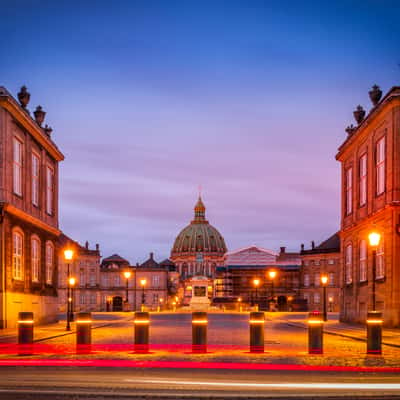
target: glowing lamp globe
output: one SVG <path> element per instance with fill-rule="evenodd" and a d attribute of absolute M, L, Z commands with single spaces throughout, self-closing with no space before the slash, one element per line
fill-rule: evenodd
<path fill-rule="evenodd" d="M 73 259 L 74 251 L 70 249 L 66 249 L 65 251 L 64 249 L 64 257 L 66 261 L 71 261 Z"/>
<path fill-rule="evenodd" d="M 375 247 L 377 247 L 378 246 L 380 242 L 381 236 L 379 233 L 375 232 L 371 232 L 368 236 L 370 246 Z"/>

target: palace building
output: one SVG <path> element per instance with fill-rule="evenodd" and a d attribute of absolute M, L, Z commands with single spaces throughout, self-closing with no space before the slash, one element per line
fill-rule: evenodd
<path fill-rule="evenodd" d="M 55 321 L 57 314 L 57 243 L 60 233 L 58 219 L 58 163 L 65 158 L 52 139 L 52 129 L 47 125 L 43 126 L 46 112 L 38 105 L 32 116 L 27 107 L 31 95 L 24 86 L 18 94 L 19 103 L 4 87 L 0 87 L 0 213 L 1 267 L 0 328 L 16 327 L 19 311 L 33 311 L 36 323 Z"/>
<path fill-rule="evenodd" d="M 341 164 L 341 229 L 340 233 L 342 262 L 342 300 L 340 318 L 344 321 L 365 321 L 368 311 L 375 309 L 383 312 L 384 322 L 387 326 L 400 326 L 400 320 L 400 106 L 400 87 L 394 87 L 381 99 L 382 91 L 375 85 L 369 93 L 373 105 L 367 115 L 363 107 L 358 106 L 354 114 L 357 123 L 357 127 L 349 126 L 346 130 L 348 135 L 338 151 L 336 158 Z M 380 243 L 375 247 L 370 246 L 368 239 L 371 232 L 380 234 Z"/>

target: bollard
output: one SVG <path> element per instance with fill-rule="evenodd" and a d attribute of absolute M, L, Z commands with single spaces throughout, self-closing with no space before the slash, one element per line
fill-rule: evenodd
<path fill-rule="evenodd" d="M 382 312 L 376 311 L 369 311 L 367 314 L 367 322 L 366 320 L 367 328 L 367 354 L 382 354 L 382 322 L 383 324 Z"/>
<path fill-rule="evenodd" d="M 140 353 L 147 353 L 149 349 L 149 326 L 150 322 L 149 317 L 149 312 L 135 312 L 134 327 L 134 336 L 135 352 Z"/>
<path fill-rule="evenodd" d="M 18 341 L 19 355 L 29 355 L 33 354 L 33 329 L 34 327 L 33 312 L 19 312 L 18 317 Z"/>
<path fill-rule="evenodd" d="M 192 353 L 207 353 L 207 324 L 208 326 L 207 313 L 205 312 L 192 312 Z"/>
<path fill-rule="evenodd" d="M 76 323 L 76 340 L 77 352 L 82 354 L 83 353 L 90 353 L 91 349 L 91 327 L 92 321 L 90 312 L 81 312 L 77 314 Z"/>
<path fill-rule="evenodd" d="M 250 312 L 249 326 L 250 330 L 250 353 L 260 353 L 264 352 L 264 334 L 265 316 L 264 312 L 260 312 L 256 311 L 257 312 Z"/>
<path fill-rule="evenodd" d="M 319 311 L 309 312 L 308 327 L 308 350 L 309 354 L 323 354 L 323 316 Z"/>

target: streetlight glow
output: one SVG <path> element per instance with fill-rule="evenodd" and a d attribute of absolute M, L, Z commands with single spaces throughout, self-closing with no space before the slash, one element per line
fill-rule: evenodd
<path fill-rule="evenodd" d="M 141 278 L 143 279 L 140 279 L 140 285 L 143 287 L 146 285 L 147 281 L 145 278 Z"/>
<path fill-rule="evenodd" d="M 321 278 L 321 282 L 324 286 L 325 285 L 328 283 L 328 276 L 326 275 L 322 275 Z"/>
<path fill-rule="evenodd" d="M 126 271 L 123 273 L 125 278 L 128 279 L 131 277 L 131 272 L 130 271 Z"/>
<path fill-rule="evenodd" d="M 73 259 L 74 251 L 71 249 L 65 249 L 64 252 L 64 257 L 66 261 L 71 261 Z"/>
<path fill-rule="evenodd" d="M 260 283 L 260 279 L 256 278 L 253 280 L 254 285 L 255 285 L 257 288 Z"/>
<path fill-rule="evenodd" d="M 277 273 L 275 270 L 272 270 L 268 271 L 269 278 L 271 279 L 271 280 L 275 278 Z"/>
<path fill-rule="evenodd" d="M 368 236 L 370 246 L 373 247 L 378 247 L 380 242 L 381 236 L 378 232 L 371 232 Z"/>
<path fill-rule="evenodd" d="M 70 277 L 69 280 L 69 284 L 71 287 L 75 285 L 76 281 L 77 280 L 73 277 Z"/>

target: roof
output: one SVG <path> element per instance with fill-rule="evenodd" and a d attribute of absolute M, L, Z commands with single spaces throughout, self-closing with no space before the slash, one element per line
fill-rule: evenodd
<path fill-rule="evenodd" d="M 161 268 L 160 264 L 155 261 L 154 259 L 154 255 L 152 252 L 149 254 L 149 258 L 144 262 L 137 267 L 139 268 Z"/>
<path fill-rule="evenodd" d="M 129 261 L 128 261 L 117 254 L 114 254 L 106 258 L 103 258 L 102 262 L 102 266 L 104 264 L 112 263 L 123 264 L 128 264 L 129 266 Z"/>
<path fill-rule="evenodd" d="M 61 234 L 58 239 L 59 246 L 63 248 L 64 247 L 71 247 L 75 250 L 73 251 L 79 252 L 79 254 L 85 254 L 100 255 L 100 254 L 99 250 L 86 248 L 86 247 L 81 245 L 76 241 L 72 239 L 64 233 L 61 233 Z"/>
<path fill-rule="evenodd" d="M 266 249 L 253 245 L 226 253 L 224 259 L 224 264 L 227 265 L 275 265 L 278 254 L 270 250 Z"/>
<path fill-rule="evenodd" d="M 327 253 L 340 252 L 340 241 L 339 232 L 336 232 L 336 233 L 332 235 L 327 239 L 314 248 L 315 249 L 302 250 L 300 254 L 302 255 L 315 254 Z"/>
<path fill-rule="evenodd" d="M 297 270 L 301 267 L 300 264 L 292 264 L 294 265 L 284 264 L 267 265 L 263 264 L 265 265 L 227 265 L 226 267 L 227 269 L 246 270 L 258 269 L 263 270 L 273 267 L 274 269 L 281 270 Z M 223 270 L 219 270 L 222 271 L 223 273 Z"/>

